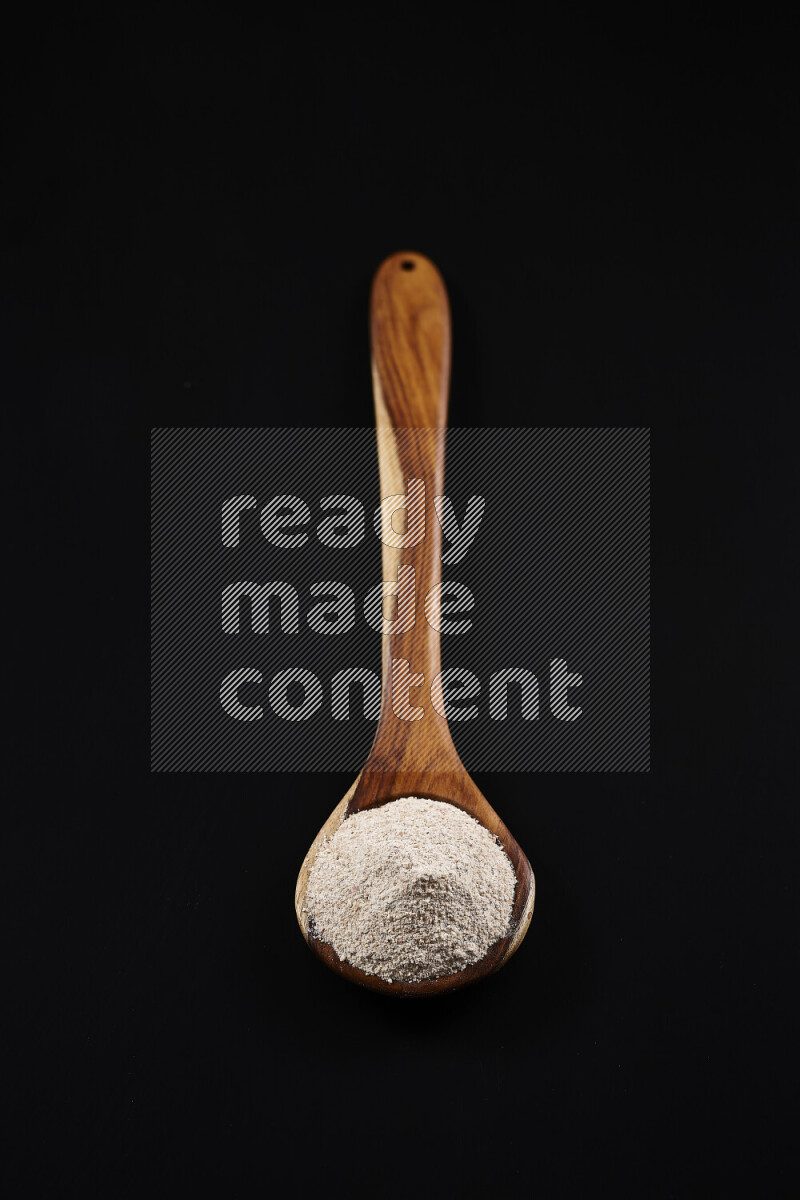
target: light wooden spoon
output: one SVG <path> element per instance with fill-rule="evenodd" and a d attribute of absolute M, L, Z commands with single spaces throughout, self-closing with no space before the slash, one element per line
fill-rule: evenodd
<path fill-rule="evenodd" d="M 299 871 L 295 896 L 296 915 L 306 942 L 327 965 L 352 981 L 381 992 L 405 996 L 431 995 L 460 987 L 494 972 L 515 952 L 528 930 L 534 903 L 534 877 L 526 855 L 465 770 L 453 743 L 448 724 L 430 703 L 430 685 L 441 670 L 438 593 L 423 607 L 430 590 L 441 581 L 441 526 L 433 511 L 433 499 L 444 492 L 444 451 L 450 366 L 450 316 L 446 289 L 434 264 L 417 252 L 392 254 L 378 269 L 372 285 L 370 311 L 373 381 L 382 498 L 403 494 L 409 479 L 423 480 L 426 491 L 425 537 L 415 545 L 399 548 L 383 544 L 383 580 L 397 581 L 399 564 L 412 566 L 416 574 L 416 619 L 413 627 L 383 634 L 383 682 L 381 711 L 372 748 L 360 774 L 314 840 Z M 518 881 L 507 935 L 492 945 L 483 959 L 458 972 L 422 982 L 387 982 L 340 960 L 333 948 L 312 933 L 305 903 L 309 872 L 323 839 L 331 838 L 346 817 L 406 796 L 426 797 L 451 803 L 476 818 L 500 840 L 514 868 Z M 424 684 L 409 703 L 425 707 L 424 719 L 410 720 L 396 716 L 392 703 L 392 661 L 405 660 L 414 674 L 424 673 Z"/>

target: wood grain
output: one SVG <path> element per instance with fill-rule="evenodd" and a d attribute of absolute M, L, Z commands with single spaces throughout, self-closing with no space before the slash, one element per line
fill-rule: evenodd
<path fill-rule="evenodd" d="M 450 315 L 446 289 L 436 266 L 418 252 L 401 252 L 386 259 L 374 277 L 370 301 L 370 332 L 381 498 L 405 493 L 408 480 L 423 480 L 425 485 L 425 536 L 416 545 L 400 547 L 383 544 L 383 581 L 396 580 L 400 566 L 412 566 L 416 575 L 416 619 L 412 628 L 384 633 L 382 652 L 382 705 L 374 742 L 362 771 L 313 842 L 299 873 L 294 904 L 299 925 L 310 946 L 326 964 L 347 978 L 375 990 L 399 996 L 432 995 L 466 985 L 496 970 L 515 952 L 527 932 L 533 909 L 536 882 L 526 855 L 468 774 L 455 748 L 446 719 L 438 714 L 430 702 L 430 684 L 441 669 L 438 605 L 432 605 L 427 621 L 423 604 L 431 588 L 441 582 L 441 528 L 434 511 L 433 498 L 444 493 L 445 446 L 451 350 Z M 417 983 L 387 982 L 340 961 L 334 950 L 309 931 L 305 900 L 308 875 L 319 847 L 349 815 L 413 794 L 451 803 L 472 815 L 497 836 L 513 865 L 518 881 L 508 935 L 492 946 L 483 960 L 453 975 Z M 422 720 L 403 719 L 392 709 L 391 662 L 405 659 L 414 673 L 424 673 L 425 683 L 411 701 L 426 710 Z"/>

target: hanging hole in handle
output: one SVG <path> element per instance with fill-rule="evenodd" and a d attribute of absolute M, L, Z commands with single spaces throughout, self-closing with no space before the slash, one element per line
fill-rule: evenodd
<path fill-rule="evenodd" d="M 406 271 L 414 270 L 416 265 L 414 261 L 409 259 L 401 261 L 401 268 Z"/>

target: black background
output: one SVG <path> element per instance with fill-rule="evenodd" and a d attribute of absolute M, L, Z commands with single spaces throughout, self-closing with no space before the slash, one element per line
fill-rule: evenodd
<path fill-rule="evenodd" d="M 738 28 L 668 9 L 638 25 L 570 10 L 556 27 L 532 10 L 526 28 L 513 18 L 355 17 L 333 9 L 247 21 L 188 12 L 180 22 L 36 14 L 24 36 L 4 39 L 3 383 L 7 438 L 5 693 L 16 719 L 7 734 L 3 831 L 6 1168 L 14 1195 L 245 1195 L 270 1188 L 285 1196 L 537 1191 L 542 1196 L 772 1196 L 793 1193 L 797 793 L 794 668 L 797 345 L 797 112 L 792 55 L 796 30 L 760 14 Z M 350 783 L 349 775 L 150 775 L 148 769 L 148 442 L 150 426 L 370 423 L 366 305 L 371 274 L 392 250 L 420 249 L 437 261 L 450 291 L 454 325 L 453 423 L 653 426 L 653 769 L 649 775 L 480 775 L 477 780 L 529 853 L 537 876 L 537 911 L 521 953 L 493 980 L 430 1004 L 390 1004 L 327 973 L 302 944 L 291 909 L 295 874 L 314 832 Z"/>

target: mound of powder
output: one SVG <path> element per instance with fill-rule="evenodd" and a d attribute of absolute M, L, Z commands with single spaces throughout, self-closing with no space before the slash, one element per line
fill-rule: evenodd
<path fill-rule="evenodd" d="M 417 981 L 448 975 L 482 959 L 491 945 L 507 933 L 516 885 L 514 868 L 497 838 L 476 820 L 451 804 L 410 796 L 348 817 L 320 847 L 309 874 L 305 905 L 313 935 L 331 945 L 341 960 L 386 980 Z"/>

